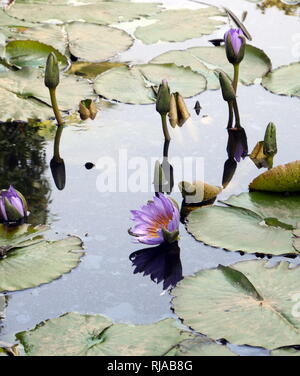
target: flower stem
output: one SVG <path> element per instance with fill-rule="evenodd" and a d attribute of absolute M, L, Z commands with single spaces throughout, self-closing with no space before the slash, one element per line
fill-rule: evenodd
<path fill-rule="evenodd" d="M 237 128 L 241 128 L 240 121 L 240 119 L 238 107 L 236 99 L 234 99 L 233 102 L 233 107 L 235 118 L 235 127 Z"/>
<path fill-rule="evenodd" d="M 238 83 L 239 77 L 239 64 L 234 64 L 234 73 L 233 84 L 233 88 L 236 94 L 237 90 Z"/>
<path fill-rule="evenodd" d="M 56 89 L 49 89 L 51 102 L 54 114 L 57 122 L 57 126 L 62 126 L 63 124 L 63 120 L 60 112 L 58 106 L 56 96 Z"/>
<path fill-rule="evenodd" d="M 162 122 L 163 131 L 165 139 L 165 140 L 170 141 L 171 139 L 170 135 L 169 134 L 167 123 L 167 116 L 166 114 L 162 114 L 161 116 Z"/>

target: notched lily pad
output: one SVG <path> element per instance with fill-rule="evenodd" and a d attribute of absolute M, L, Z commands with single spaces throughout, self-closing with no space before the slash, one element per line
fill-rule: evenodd
<path fill-rule="evenodd" d="M 94 86 L 96 92 L 106 98 L 112 100 L 116 100 L 124 103 L 137 104 L 145 104 L 154 103 L 155 97 L 152 86 L 157 86 L 161 83 L 162 79 L 166 79 L 172 92 L 178 92 L 184 97 L 191 97 L 205 90 L 206 86 L 206 81 L 204 77 L 194 72 L 189 68 L 185 68 L 179 67 L 174 64 L 144 64 L 131 67 L 126 66 L 114 68 L 107 71 L 100 75 L 95 79 Z"/>
<path fill-rule="evenodd" d="M 271 72 L 263 78 L 262 83 L 263 87 L 268 90 L 275 94 L 290 96 L 294 96 L 300 98 L 300 63 L 299 62 L 288 65 L 280 67 Z"/>
<path fill-rule="evenodd" d="M 44 226 L 35 228 L 29 225 L 24 225 L 19 228 L 8 230 L 2 225 L 0 225 L 0 239 L 3 258 L 0 258 L 0 272 L 1 276 L 0 285 L 0 292 L 21 290 L 38 286 L 45 283 L 48 283 L 66 273 L 70 271 L 77 266 L 83 253 L 81 240 L 77 237 L 69 237 L 65 239 L 56 241 L 47 241 L 37 234 L 45 230 Z"/>
<path fill-rule="evenodd" d="M 198 38 L 204 35 L 208 35 L 215 31 L 219 27 L 224 24 L 224 21 L 214 19 L 215 16 L 224 16 L 224 12 L 215 7 L 205 7 L 207 8 L 195 9 L 184 9 L 168 10 L 147 19 L 155 21 L 147 26 L 141 26 L 137 28 L 134 34 L 136 38 L 140 39 L 146 44 L 152 44 L 160 41 L 175 42 L 181 42 L 191 38 Z"/>
<path fill-rule="evenodd" d="M 279 195 L 249 194 L 245 193 L 238 196 L 233 196 L 223 203 L 231 206 L 229 207 L 217 206 L 200 208 L 194 211 L 188 216 L 187 225 L 188 231 L 198 240 L 215 247 L 223 248 L 230 251 L 242 251 L 248 253 L 259 253 L 271 255 L 287 255 L 300 254 L 293 246 L 293 229 L 299 220 L 300 206 L 300 201 L 299 197 L 283 197 Z"/>
<path fill-rule="evenodd" d="M 208 80 L 208 89 L 217 89 L 220 87 L 218 79 L 213 72 L 217 69 L 224 71 L 232 78 L 233 74 L 232 65 L 227 61 L 225 50 L 223 46 L 218 47 L 194 47 L 183 50 L 177 50 L 169 51 L 153 59 L 150 63 L 156 63 L 160 64 L 167 63 L 173 63 L 179 66 L 190 67 L 192 70 L 201 74 Z M 251 45 L 246 45 L 245 56 L 240 66 L 240 72 L 239 79 L 242 84 L 246 85 L 250 85 L 254 83 L 256 79 L 263 77 L 271 68 L 271 62 L 267 55 L 261 50 Z"/>
<path fill-rule="evenodd" d="M 215 339 L 224 338 L 231 343 L 238 345 L 247 345 L 263 347 L 269 349 L 273 349 L 283 346 L 296 345 L 300 343 L 300 319 L 293 316 L 293 295 L 299 292 L 300 267 L 289 269 L 289 263 L 283 262 L 272 268 L 266 267 L 266 261 L 252 260 L 235 264 L 229 268 L 221 266 L 216 269 L 201 271 L 190 277 L 185 277 L 173 291 L 173 307 L 177 315 L 183 319 L 184 323 L 196 331 Z"/>
<path fill-rule="evenodd" d="M 60 355 L 61 356 L 84 356 L 88 355 L 93 356 L 160 356 L 168 352 L 174 345 L 191 336 L 190 332 L 183 332 L 174 319 L 166 319 L 150 325 L 137 325 L 115 324 L 104 316 L 98 315 L 81 315 L 77 313 L 68 313 L 58 318 L 46 321 L 36 326 L 36 328 L 27 332 L 21 332 L 16 335 L 17 339 L 21 342 L 27 355 L 34 356 Z"/>

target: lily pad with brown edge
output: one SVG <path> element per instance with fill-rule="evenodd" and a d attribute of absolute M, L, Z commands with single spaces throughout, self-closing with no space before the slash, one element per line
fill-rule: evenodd
<path fill-rule="evenodd" d="M 198 181 L 191 183 L 184 181 L 183 181 L 179 183 L 179 188 L 183 197 L 186 202 L 190 204 L 194 204 L 199 203 L 204 201 L 208 201 L 216 197 L 222 190 L 222 188 L 208 184 L 204 182 L 200 181 Z"/>
<path fill-rule="evenodd" d="M 148 325 L 118 324 L 113 323 L 110 319 L 100 315 L 83 315 L 76 313 L 68 313 L 58 318 L 48 320 L 39 324 L 33 329 L 29 331 L 18 333 L 16 337 L 24 347 L 26 354 L 30 356 L 46 356 L 48 355 L 73 356 L 162 356 L 169 352 L 173 346 L 188 338 L 193 336 L 190 332 L 184 331 L 181 325 L 173 319 L 167 319 Z"/>
<path fill-rule="evenodd" d="M 253 196 L 253 203 L 251 200 L 251 194 L 246 193 L 239 196 L 234 196 L 225 202 L 228 206 L 213 206 L 200 208 L 190 213 L 186 224 L 188 232 L 192 234 L 196 239 L 208 245 L 215 247 L 223 248 L 230 251 L 241 251 L 247 253 L 254 253 L 272 255 L 299 255 L 299 252 L 293 245 L 294 236 L 292 232 L 298 217 L 297 210 L 299 204 L 299 200 L 287 197 L 282 202 L 277 196 L 264 199 L 260 196 Z"/>
<path fill-rule="evenodd" d="M 161 11 L 161 6 L 157 3 L 147 3 L 116 1 L 111 2 L 100 2 L 92 4 L 73 5 L 69 4 L 62 4 L 42 3 L 37 4 L 29 3 L 26 4 L 17 2 L 6 11 L 8 15 L 17 19 L 33 22 L 46 22 L 51 20 L 55 23 L 78 21 L 107 25 L 120 22 L 127 22 L 147 16 L 153 15 Z"/>
<path fill-rule="evenodd" d="M 34 40 L 51 46 L 59 51 L 64 55 L 71 55 L 83 61 L 94 62 L 100 62 L 105 61 L 126 50 L 131 47 L 133 43 L 133 39 L 129 34 L 122 30 L 112 27 L 84 22 L 73 22 L 60 25 L 47 24 L 38 26 L 33 28 L 28 28 L 24 31 L 20 33 L 15 33 L 14 38 L 17 39 Z"/>
<path fill-rule="evenodd" d="M 107 99 L 132 104 L 149 104 L 155 102 L 155 94 L 153 88 L 158 86 L 163 79 L 167 79 L 171 92 L 178 92 L 184 97 L 191 97 L 204 91 L 206 87 L 206 79 L 201 75 L 192 71 L 190 68 L 179 67 L 174 64 L 143 64 L 130 67 L 126 66 L 113 68 L 103 73 L 96 78 L 94 82 L 94 88 L 97 93 Z"/>
<path fill-rule="evenodd" d="M 100 63 L 78 62 L 74 62 L 71 66 L 67 73 L 74 74 L 78 76 L 82 76 L 82 77 L 90 79 L 95 77 L 110 69 L 117 67 L 125 66 L 126 64 L 125 63 L 105 62 Z"/>
<path fill-rule="evenodd" d="M 300 62 L 296 62 L 286 66 L 282 66 L 274 70 L 265 76 L 262 81 L 262 86 L 269 91 L 275 94 L 283 95 L 288 96 L 294 96 L 300 98 Z"/>
<path fill-rule="evenodd" d="M 182 319 L 183 323 L 199 333 L 204 334 L 213 339 L 224 339 L 233 344 L 263 347 L 267 349 L 275 349 L 279 347 L 300 344 L 300 320 L 293 316 L 293 307 L 295 303 L 292 298 L 299 290 L 300 267 L 289 268 L 289 262 L 281 262 L 273 267 L 267 267 L 267 261 L 253 260 L 234 264 L 230 267 L 220 266 L 215 269 L 198 271 L 195 275 L 185 277 L 172 292 L 173 298 L 172 303 L 175 313 Z"/>
<path fill-rule="evenodd" d="M 233 77 L 233 73 L 232 65 L 227 61 L 225 49 L 223 46 L 217 47 L 205 47 L 194 47 L 183 50 L 175 50 L 164 53 L 151 60 L 150 63 L 164 64 L 165 63 L 173 63 L 179 66 L 190 67 L 192 70 L 201 74 L 208 80 L 207 89 L 217 89 L 220 87 L 218 79 L 214 73 L 215 70 L 223 70 L 229 77 Z M 239 82 L 245 85 L 250 85 L 262 77 L 271 70 L 271 62 L 268 56 L 261 50 L 251 45 L 246 45 L 245 56 L 240 66 Z"/>
<path fill-rule="evenodd" d="M 141 40 L 144 44 L 152 44 L 160 41 L 175 42 L 182 42 L 188 39 L 194 38 L 198 38 L 204 35 L 208 35 L 212 33 L 225 23 L 214 18 L 226 15 L 220 9 L 211 6 L 199 9 L 183 9 L 167 10 L 147 19 L 154 22 L 147 26 L 141 26 L 137 28 L 134 34 L 136 38 Z"/>
<path fill-rule="evenodd" d="M 56 241 L 48 241 L 37 235 L 44 227 L 37 229 L 31 226 L 25 225 L 20 229 L 12 230 L 8 233 L 1 225 L 1 236 L 0 238 L 2 250 L 5 250 L 4 258 L 0 258 L 0 271 L 1 275 L 0 286 L 0 292 L 15 291 L 35 287 L 52 281 L 71 271 L 79 264 L 80 260 L 84 253 L 82 250 L 82 241 L 78 237 L 72 236 Z"/>
<path fill-rule="evenodd" d="M 277 166 L 263 173 L 254 179 L 249 185 L 249 189 L 255 191 L 280 192 L 300 192 L 300 159 L 286 164 Z"/>
<path fill-rule="evenodd" d="M 46 120 L 53 116 L 48 88 L 44 84 L 44 70 L 27 67 L 17 71 L 11 71 L 0 74 L 0 97 L 2 104 L 0 111 L 0 120 L 5 121 L 9 119 L 14 120 L 22 120 L 26 121 L 29 118 L 33 119 Z M 77 110 L 80 101 L 84 99 L 95 97 L 92 85 L 86 80 L 70 75 L 60 74 L 60 83 L 57 89 L 57 97 L 58 105 L 61 111 L 72 111 Z"/>

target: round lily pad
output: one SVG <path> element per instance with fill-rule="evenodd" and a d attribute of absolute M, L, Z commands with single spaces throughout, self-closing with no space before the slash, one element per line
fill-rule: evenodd
<path fill-rule="evenodd" d="M 292 231 L 299 219 L 299 214 L 300 202 L 299 197 L 283 197 L 278 195 L 248 194 L 246 193 L 239 196 L 233 196 L 224 202 L 231 207 L 217 206 L 199 208 L 188 215 L 187 226 L 188 231 L 198 240 L 215 247 L 224 248 L 231 251 L 242 251 L 248 253 L 259 253 L 271 255 L 300 254 L 293 245 L 294 236 Z"/>
<path fill-rule="evenodd" d="M 75 5 L 67 4 L 58 4 L 46 3 L 32 4 L 30 3 L 26 4 L 17 2 L 12 7 L 7 10 L 8 15 L 23 20 L 33 22 L 43 22 L 51 20 L 57 23 L 76 21 L 82 21 L 99 24 L 106 25 L 114 23 L 131 21 L 138 18 L 155 14 L 160 11 L 160 5 L 156 3 L 117 2 L 98 2 L 94 4 Z"/>
<path fill-rule="evenodd" d="M 191 38 L 198 38 L 205 34 L 208 35 L 215 31 L 219 27 L 225 22 L 212 18 L 216 16 L 224 16 L 224 12 L 215 7 L 205 7 L 207 8 L 195 9 L 184 9 L 168 10 L 147 19 L 155 21 L 147 26 L 141 26 L 137 28 L 134 34 L 136 38 L 140 39 L 146 44 L 152 44 L 160 41 L 177 42 L 181 42 Z"/>
<path fill-rule="evenodd" d="M 300 192 L 300 160 L 297 160 L 284 165 L 280 165 L 268 170 L 261 174 L 252 181 L 249 186 L 250 190 L 262 191 L 273 192 Z"/>
<path fill-rule="evenodd" d="M 294 96 L 300 98 L 300 63 L 298 62 L 289 65 L 280 67 L 271 72 L 262 79 L 262 85 L 268 90 L 275 94 L 290 96 Z"/>
<path fill-rule="evenodd" d="M 115 100 L 126 103 L 137 104 L 145 104 L 154 103 L 155 99 L 155 95 L 152 86 L 157 87 L 163 79 L 167 80 L 172 92 L 178 92 L 184 97 L 191 97 L 205 90 L 206 86 L 206 81 L 204 77 L 188 68 L 179 67 L 174 64 L 145 64 L 143 65 L 136 65 L 132 67 L 124 66 L 111 69 L 103 73 L 96 78 L 94 84 L 95 91 L 100 95 L 111 100 Z"/>
<path fill-rule="evenodd" d="M 173 63 L 179 66 L 190 67 L 192 70 L 201 74 L 208 80 L 208 89 L 217 89 L 220 87 L 218 79 L 213 72 L 216 69 L 220 69 L 227 73 L 232 79 L 233 75 L 233 70 L 232 65 L 227 61 L 225 47 L 221 46 L 219 47 L 194 47 L 183 50 L 177 50 L 169 51 L 153 59 L 150 63 L 156 63 L 160 64 L 167 63 Z M 251 45 L 246 45 L 245 56 L 240 65 L 240 72 L 239 79 L 242 84 L 246 85 L 250 85 L 254 83 L 256 79 L 263 77 L 271 68 L 271 62 L 267 55 L 261 50 Z"/>
<path fill-rule="evenodd" d="M 296 345 L 300 343 L 300 320 L 293 316 L 293 295 L 299 292 L 300 267 L 289 269 L 289 263 L 283 262 L 272 268 L 266 267 L 266 261 L 253 260 L 238 263 L 230 267 L 219 266 L 217 269 L 201 271 L 192 276 L 184 278 L 173 291 L 173 307 L 177 315 L 182 318 L 184 323 L 196 331 L 204 334 L 214 339 L 224 338 L 231 343 L 238 345 L 250 345 L 273 349 L 283 346 Z"/>
<path fill-rule="evenodd" d="M 105 317 L 100 315 L 81 315 L 77 313 L 68 313 L 58 318 L 47 321 L 37 325 L 35 329 L 25 332 L 18 333 L 16 337 L 21 342 L 25 349 L 26 354 L 32 356 L 47 356 L 51 355 L 70 356 L 150 356 L 157 356 L 164 355 L 173 346 L 192 335 L 188 332 L 183 332 L 178 326 L 177 322 L 173 319 L 166 319 L 150 325 L 139 325 L 115 324 Z"/>
<path fill-rule="evenodd" d="M 69 237 L 65 239 L 57 241 L 47 241 L 40 237 L 36 239 L 36 232 L 32 233 L 32 229 L 29 225 L 28 231 L 22 234 L 18 237 L 16 233 L 12 238 L 9 234 L 2 240 L 3 231 L 1 231 L 1 243 L 5 242 L 6 246 L 0 246 L 7 251 L 4 258 L 0 258 L 0 271 L 1 275 L 0 286 L 0 292 L 22 290 L 28 288 L 35 287 L 45 283 L 48 283 L 57 278 L 70 271 L 77 266 L 83 253 L 81 240 L 77 237 Z M 30 235 L 33 240 L 27 240 Z"/>

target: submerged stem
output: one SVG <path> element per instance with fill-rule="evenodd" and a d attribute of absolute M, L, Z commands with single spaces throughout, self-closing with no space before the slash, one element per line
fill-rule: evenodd
<path fill-rule="evenodd" d="M 229 115 L 227 129 L 233 128 L 232 127 L 233 123 L 233 103 L 232 101 L 228 101 L 228 105 Z"/>
<path fill-rule="evenodd" d="M 63 129 L 63 125 L 59 125 L 61 126 L 58 126 L 55 136 L 54 145 L 54 157 L 55 161 L 59 163 L 62 159 L 61 160 L 59 149 L 61 137 Z"/>
<path fill-rule="evenodd" d="M 234 99 L 233 102 L 233 106 L 235 117 L 235 126 L 236 128 L 240 128 L 241 127 L 240 123 L 240 119 L 238 107 L 236 99 Z"/>
<path fill-rule="evenodd" d="M 169 134 L 167 123 L 167 116 L 166 114 L 162 114 L 161 116 L 162 122 L 163 131 L 165 139 L 165 140 L 170 141 L 171 139 L 170 135 Z"/>

